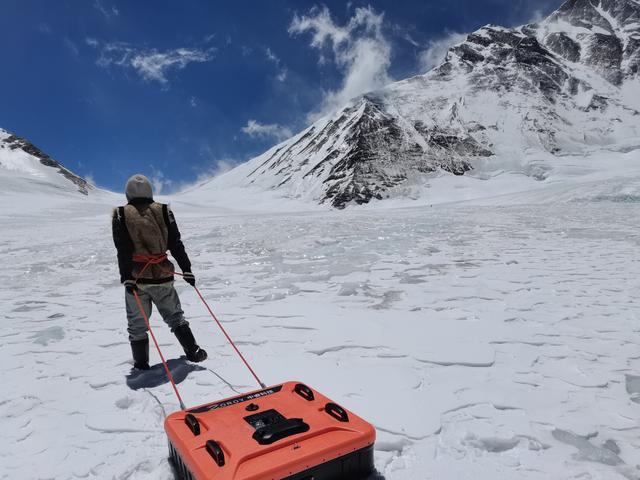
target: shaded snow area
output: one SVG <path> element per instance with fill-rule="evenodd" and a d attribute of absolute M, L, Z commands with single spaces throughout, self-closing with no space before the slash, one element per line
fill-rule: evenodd
<path fill-rule="evenodd" d="M 640 265 L 637 260 L 640 204 L 603 202 L 499 206 L 446 205 L 400 209 L 268 214 L 223 213 L 177 201 L 173 205 L 203 293 L 267 384 L 300 379 L 371 421 L 378 430 L 375 458 L 382 479 L 640 479 L 640 321 L 635 299 L 640 291 Z M 3 393 L 0 397 L 0 478 L 13 479 L 172 479 L 162 422 L 165 415 L 179 408 L 153 351 L 153 371 L 132 376 L 123 305 L 124 290 L 118 281 L 107 207 L 76 203 L 63 215 L 10 215 L 0 211 L 3 233 L 0 239 L 2 330 L 0 336 Z M 183 360 L 178 344 L 155 313 L 152 322 L 187 404 L 196 405 L 255 389 L 251 379 L 186 283 L 177 283 L 183 305 L 200 344 L 209 351 L 210 359 L 197 367 Z"/>

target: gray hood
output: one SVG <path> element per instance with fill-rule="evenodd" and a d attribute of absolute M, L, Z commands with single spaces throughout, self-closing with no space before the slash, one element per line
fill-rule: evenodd
<path fill-rule="evenodd" d="M 128 201 L 141 198 L 148 199 L 153 199 L 153 192 L 151 183 L 147 177 L 140 174 L 135 174 L 127 182 L 125 189 L 126 197 Z"/>

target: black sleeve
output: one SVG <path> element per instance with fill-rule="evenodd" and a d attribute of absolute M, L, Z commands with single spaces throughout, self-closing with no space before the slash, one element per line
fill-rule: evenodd
<path fill-rule="evenodd" d="M 112 230 L 114 243 L 117 250 L 117 256 L 121 283 L 127 280 L 132 280 L 133 260 L 132 261 L 133 251 L 133 244 L 126 226 L 124 219 L 124 208 L 114 209 L 112 221 Z"/>
<path fill-rule="evenodd" d="M 191 263 L 181 239 L 181 235 L 174 216 L 172 212 L 167 205 L 164 205 L 163 211 L 168 228 L 168 249 L 177 262 L 182 272 L 191 272 Z"/>

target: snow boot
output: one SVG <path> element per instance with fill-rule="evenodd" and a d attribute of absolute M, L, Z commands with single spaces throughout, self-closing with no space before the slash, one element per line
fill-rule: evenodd
<path fill-rule="evenodd" d="M 149 341 L 147 337 L 146 339 L 134 341 L 131 341 L 131 346 L 134 363 L 134 368 L 140 370 L 150 370 L 149 361 Z"/>
<path fill-rule="evenodd" d="M 184 350 L 188 360 L 192 362 L 201 362 L 207 359 L 207 352 L 198 346 L 190 328 L 188 325 L 181 325 L 181 326 L 174 328 L 173 331 Z"/>

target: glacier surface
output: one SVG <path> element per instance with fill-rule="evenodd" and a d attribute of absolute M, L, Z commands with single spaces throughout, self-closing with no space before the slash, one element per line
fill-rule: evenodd
<path fill-rule="evenodd" d="M 240 210 L 211 201 L 198 190 L 171 198 L 202 291 L 267 384 L 301 379 L 371 421 L 379 431 L 374 458 L 381 477 L 389 480 L 456 479 L 640 478 L 639 408 L 640 345 L 637 301 L 640 282 L 637 177 L 600 172 L 597 183 L 582 163 L 581 170 L 552 174 L 541 189 L 454 203 L 414 201 L 413 206 L 345 209 L 274 209 L 275 199 Z M 3 393 L 1 400 L 0 478 L 91 478 L 172 479 L 162 422 L 165 415 L 179 408 L 153 351 L 154 370 L 143 377 L 132 375 L 123 300 L 110 233 L 109 208 L 124 199 L 104 192 L 104 197 L 47 199 L 32 195 L 39 209 L 17 203 L 0 211 L 3 234 L 0 239 L 2 328 L 0 335 Z M 177 283 L 182 302 L 196 336 L 211 358 L 198 367 L 185 361 L 177 343 L 155 313 L 151 320 L 187 404 L 196 405 L 256 388 L 188 285 Z M 457 187 L 478 193 L 462 176 Z M 627 189 L 629 196 L 611 196 Z"/>

